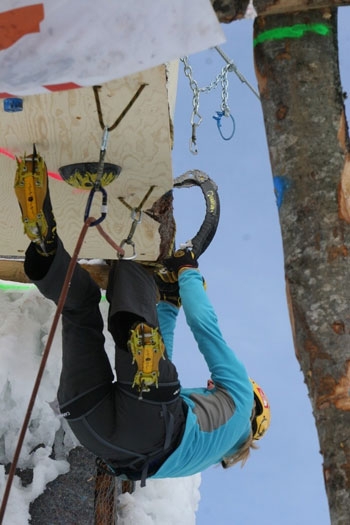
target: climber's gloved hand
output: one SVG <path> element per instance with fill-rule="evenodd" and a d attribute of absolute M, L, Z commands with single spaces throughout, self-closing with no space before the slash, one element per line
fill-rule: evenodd
<path fill-rule="evenodd" d="M 159 301 L 164 301 L 172 304 L 179 308 L 181 305 L 181 301 L 179 293 L 179 285 L 177 275 L 175 272 L 170 272 L 163 268 L 153 276 L 158 289 Z"/>
<path fill-rule="evenodd" d="M 198 268 L 198 262 L 193 251 L 188 248 L 182 249 L 176 251 L 171 257 L 167 258 L 163 261 L 165 267 L 168 271 L 176 274 L 177 276 L 179 273 L 179 271 L 185 268 Z"/>

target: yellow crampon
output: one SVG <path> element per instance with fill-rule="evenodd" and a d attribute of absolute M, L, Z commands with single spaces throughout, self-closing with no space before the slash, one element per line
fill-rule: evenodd
<path fill-rule="evenodd" d="M 42 244 L 48 232 L 48 225 L 43 210 L 44 201 L 47 193 L 47 171 L 45 163 L 42 157 L 36 153 L 35 148 L 33 154 L 25 156 L 21 159 L 17 159 L 17 167 L 14 188 L 22 213 L 22 219 L 24 226 L 24 232 L 33 242 Z"/>
<path fill-rule="evenodd" d="M 128 343 L 128 347 L 132 354 L 133 358 L 133 363 L 137 364 L 138 370 L 134 378 L 133 387 L 137 387 L 141 393 L 149 391 L 152 385 L 158 387 L 159 367 L 159 362 L 161 358 L 165 359 L 164 355 L 165 347 L 161 336 L 157 328 L 153 328 L 144 323 L 139 323 L 135 328 L 131 330 L 131 334 Z"/>

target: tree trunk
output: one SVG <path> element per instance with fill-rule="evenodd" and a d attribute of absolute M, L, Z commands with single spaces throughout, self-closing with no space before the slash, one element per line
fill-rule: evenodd
<path fill-rule="evenodd" d="M 350 316 L 350 164 L 348 135 L 339 73 L 337 39 L 337 10 L 313 11 L 303 13 L 258 17 L 255 21 L 255 63 L 264 117 L 283 240 L 287 292 L 296 353 L 304 375 L 312 405 L 323 459 L 323 469 L 332 525 L 348 525 L 350 513 Z M 293 402 L 293 392 L 286 392 L 286 407 Z M 295 422 L 290 427 L 296 432 L 304 432 Z"/>

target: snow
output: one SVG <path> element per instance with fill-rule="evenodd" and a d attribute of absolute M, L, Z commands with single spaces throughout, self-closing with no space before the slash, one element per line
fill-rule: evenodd
<path fill-rule="evenodd" d="M 195 512 L 197 508 L 200 497 L 199 491 L 200 479 L 200 475 L 180 479 L 154 480 L 147 480 L 146 487 L 142 488 L 138 485 L 135 491 L 132 495 L 127 493 L 122 495 L 119 500 L 120 514 L 117 521 L 122 525 L 164 525 L 195 524 Z"/>
<path fill-rule="evenodd" d="M 6 484 L 5 465 L 12 461 L 20 432 L 38 371 L 55 310 L 54 303 L 46 299 L 31 285 L 20 286 L 14 282 L 12 287 L 3 286 L 0 295 L 0 314 L 2 321 L 0 328 L 0 492 L 1 501 Z M 5 514 L 4 525 L 24 525 L 30 522 L 29 506 L 45 489 L 46 485 L 60 475 L 69 472 L 69 464 L 65 458 L 71 449 L 79 444 L 67 425 L 66 421 L 55 411 L 55 402 L 61 364 L 61 335 L 59 326 L 56 333 L 33 410 L 18 465 L 20 469 L 33 468 L 33 482 L 24 488 L 20 479 L 15 476 Z M 178 525 L 193 525 L 200 497 L 199 489 L 201 478 L 200 474 L 188 478 L 160 480 L 148 480 L 146 487 L 141 489 L 138 483 L 134 495 L 125 494 L 120 497 L 121 514 L 118 523 L 130 525 L 142 523 L 144 525 Z M 66 432 L 62 451 L 54 459 L 50 457 L 56 434 L 63 427 Z M 112 339 L 106 330 L 106 349 L 111 359 L 114 351 Z M 101 310 L 105 321 L 107 314 L 107 302 L 101 301 Z M 6 283 L 0 280 L 0 285 Z"/>

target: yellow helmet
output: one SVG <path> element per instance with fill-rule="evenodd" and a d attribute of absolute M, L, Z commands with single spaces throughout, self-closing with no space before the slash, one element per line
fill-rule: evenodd
<path fill-rule="evenodd" d="M 252 379 L 250 379 L 253 387 L 254 397 L 255 402 L 256 406 L 255 408 L 256 412 L 255 416 L 252 422 L 253 439 L 257 440 L 261 439 L 269 427 L 271 418 L 270 406 L 267 398 L 264 392 L 258 384 Z"/>

